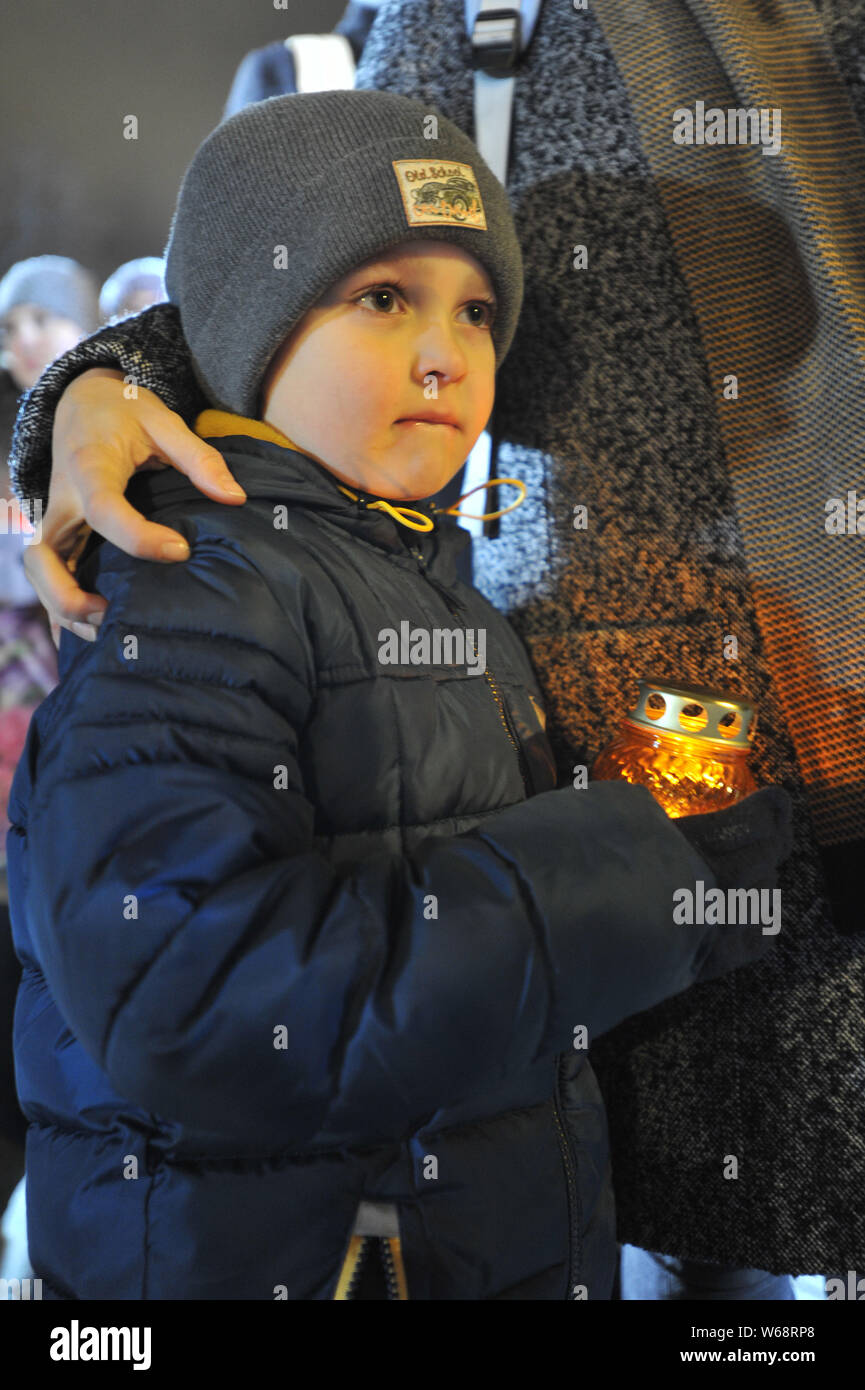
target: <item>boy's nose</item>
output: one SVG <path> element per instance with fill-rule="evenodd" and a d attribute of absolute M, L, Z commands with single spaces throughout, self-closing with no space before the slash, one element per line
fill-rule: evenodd
<path fill-rule="evenodd" d="M 415 342 L 416 372 L 421 381 L 430 374 L 443 375 L 450 379 L 459 379 L 467 371 L 467 360 L 465 350 L 456 332 L 447 325 L 438 321 L 428 323 L 417 335 Z"/>

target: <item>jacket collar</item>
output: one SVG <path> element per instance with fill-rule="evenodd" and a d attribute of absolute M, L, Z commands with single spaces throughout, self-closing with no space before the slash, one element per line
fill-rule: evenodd
<path fill-rule="evenodd" d="M 223 437 L 240 434 L 250 437 L 267 440 L 298 453 L 303 453 L 299 446 L 281 431 L 270 423 L 215 409 L 208 409 L 197 417 L 194 428 L 202 438 Z M 336 478 L 336 485 L 345 496 L 370 510 L 381 511 L 391 516 L 399 524 L 416 531 L 427 532 L 433 529 L 434 523 L 430 510 L 423 510 L 376 497 L 339 482 Z"/>
<path fill-rule="evenodd" d="M 430 529 L 421 531 L 406 525 L 406 519 L 393 515 L 399 505 L 343 486 L 331 472 L 299 449 L 288 437 L 268 423 L 223 411 L 205 410 L 195 420 L 194 431 L 223 454 L 231 472 L 250 499 L 311 509 L 327 515 L 328 521 L 391 554 L 396 561 L 415 569 L 414 553 L 422 553 L 429 571 L 448 584 L 457 577 L 456 558 L 470 542 L 469 532 L 456 524 L 456 518 L 434 510 L 430 500 L 414 502 L 402 510 L 427 519 Z M 133 475 L 126 490 L 127 498 L 148 516 L 169 504 L 201 494 L 184 474 L 171 467 L 165 469 L 140 471 Z"/>

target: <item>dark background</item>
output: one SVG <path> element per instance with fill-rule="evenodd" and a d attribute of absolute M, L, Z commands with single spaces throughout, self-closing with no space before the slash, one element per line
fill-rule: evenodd
<path fill-rule="evenodd" d="M 72 256 L 94 271 L 101 283 L 124 260 L 163 253 L 180 180 L 198 145 L 220 120 L 235 70 L 246 52 L 295 33 L 328 33 L 344 14 L 345 0 L 289 0 L 285 9 L 274 9 L 272 0 L 33 0 L 3 0 L 0 61 L 0 275 L 21 258 L 48 253 Z M 124 139 L 124 116 L 138 116 L 138 140 Z"/>

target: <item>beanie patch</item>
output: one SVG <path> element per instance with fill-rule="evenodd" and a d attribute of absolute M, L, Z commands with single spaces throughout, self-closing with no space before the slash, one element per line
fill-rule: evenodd
<path fill-rule="evenodd" d="M 466 226 L 487 230 L 486 217 L 476 176 L 470 164 L 452 161 L 439 163 L 422 159 L 404 159 L 391 161 L 398 182 L 408 226 L 445 225 Z"/>

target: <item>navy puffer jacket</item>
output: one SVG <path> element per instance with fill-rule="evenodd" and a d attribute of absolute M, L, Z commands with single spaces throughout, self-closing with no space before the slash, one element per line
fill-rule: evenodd
<path fill-rule="evenodd" d="M 618 783 L 556 789 L 532 670 L 518 637 L 488 601 L 456 579 L 455 558 L 468 536 L 448 520 L 421 534 L 343 494 L 329 471 L 299 452 L 243 435 L 242 420 L 234 437 L 213 439 L 249 498 L 235 509 L 208 500 L 174 469 L 136 474 L 126 493 L 136 507 L 188 537 L 191 559 L 170 567 L 138 560 L 93 535 L 81 565 L 81 584 L 110 600 L 95 644 L 62 632 L 60 683 L 36 711 L 12 789 L 8 843 L 13 939 L 24 970 L 14 1026 L 18 1088 L 26 1119 L 30 1260 L 49 1298 L 334 1299 L 359 1208 L 397 1226 L 387 1271 L 415 1299 L 609 1298 L 617 1252 L 604 1108 L 576 1029 L 585 1025 L 589 1039 L 690 984 L 714 929 L 673 925 L 673 890 L 712 874 L 645 790 Z M 381 663 L 381 631 L 486 629 L 486 675 L 462 666 Z"/>

